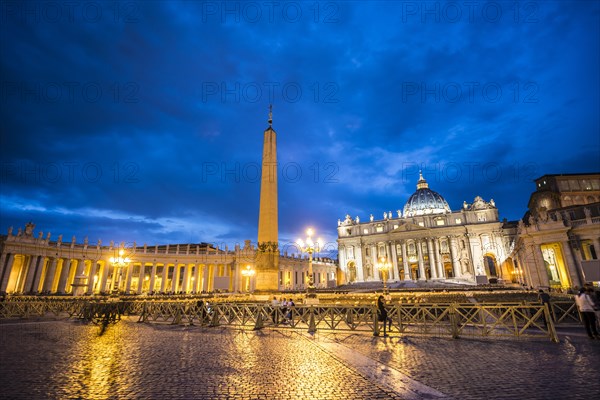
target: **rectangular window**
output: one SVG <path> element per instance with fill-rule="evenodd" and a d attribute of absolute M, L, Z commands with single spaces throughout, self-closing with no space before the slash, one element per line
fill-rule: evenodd
<path fill-rule="evenodd" d="M 572 191 L 579 191 L 580 189 L 579 181 L 575 180 L 569 180 L 569 184 L 571 192 Z"/>
<path fill-rule="evenodd" d="M 436 220 L 436 224 L 437 226 L 441 226 L 445 225 L 445 221 L 441 219 L 437 219 L 439 220 Z"/>
<path fill-rule="evenodd" d="M 418 225 L 422 227 L 424 227 L 424 223 L 425 222 L 421 221 L 417 223 L 419 224 Z"/>
<path fill-rule="evenodd" d="M 383 228 L 382 226 L 378 226 L 377 228 L 376 226 L 376 232 L 379 232 L 377 233 L 383 232 Z"/>
<path fill-rule="evenodd" d="M 364 229 L 363 232 L 365 234 L 369 234 L 369 233 L 368 229 Z"/>
<path fill-rule="evenodd" d="M 559 183 L 559 190 L 562 191 L 569 191 L 569 187 L 568 182 L 567 180 L 561 180 L 557 183 Z"/>
<path fill-rule="evenodd" d="M 462 222 L 461 218 L 456 218 L 455 221 L 456 224 L 461 224 Z"/>

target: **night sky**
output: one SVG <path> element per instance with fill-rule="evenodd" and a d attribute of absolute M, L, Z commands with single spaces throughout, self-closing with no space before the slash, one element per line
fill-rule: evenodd
<path fill-rule="evenodd" d="M 420 168 L 432 189 L 443 195 L 454 211 L 478 195 L 495 201 L 502 219 L 515 220 L 523 217 L 535 178 L 548 174 L 600 171 L 599 99 L 600 3 L 596 1 L 534 2 L 339 2 L 53 2 L 4 2 L 0 2 L 1 146 L 0 230 L 16 229 L 33 220 L 39 230 L 82 242 L 85 235 L 91 241 L 161 244 L 209 242 L 230 247 L 247 239 L 256 242 L 263 132 L 267 127 L 269 103 L 273 104 L 273 127 L 278 134 L 280 243 L 295 241 L 310 225 L 329 242 L 335 242 L 337 222 L 348 213 L 367 221 L 370 213 L 380 220 L 384 211 L 401 209 L 415 189 Z"/>

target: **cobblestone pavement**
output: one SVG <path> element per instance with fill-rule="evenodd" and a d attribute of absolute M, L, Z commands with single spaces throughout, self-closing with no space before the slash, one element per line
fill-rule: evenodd
<path fill-rule="evenodd" d="M 460 340 L 428 338 L 377 338 L 367 335 L 318 333 L 314 336 L 283 330 L 243 331 L 226 328 L 210 328 L 139 324 L 126 320 L 110 327 L 100 336 L 98 327 L 71 321 L 49 321 L 0 323 L 0 398 L 13 399 L 258 399 L 425 399 L 442 398 L 467 399 L 560 399 L 593 398 L 600 393 L 600 341 L 589 341 L 583 336 L 563 337 L 560 344 L 547 342 Z"/>

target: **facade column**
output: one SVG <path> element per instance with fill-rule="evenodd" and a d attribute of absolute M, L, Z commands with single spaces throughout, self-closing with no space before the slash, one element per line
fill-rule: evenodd
<path fill-rule="evenodd" d="M 418 280 L 426 280 L 426 276 L 424 266 L 423 254 L 422 253 L 421 239 L 417 239 L 416 242 L 418 256 L 418 260 L 419 276 Z"/>
<path fill-rule="evenodd" d="M 14 254 L 10 254 L 6 259 L 5 254 L 0 260 L 0 266 L 3 270 L 1 277 L 0 288 L 0 293 L 6 292 L 10 275 L 11 274 L 14 262 Z"/>
<path fill-rule="evenodd" d="M 160 291 L 162 293 L 164 293 L 166 288 L 166 284 L 168 277 L 168 270 L 169 268 L 167 263 L 165 263 L 164 265 L 163 263 L 163 268 L 162 275 Z"/>
<path fill-rule="evenodd" d="M 577 260 L 572 251 L 570 246 L 569 241 L 562 241 L 561 245 L 563 252 L 563 261 L 567 267 L 567 271 L 569 275 L 569 279 L 571 282 L 571 288 L 574 282 L 578 282 L 577 285 L 582 288 L 585 283 L 583 280 L 583 273 L 580 261 L 582 259 Z M 572 261 L 575 264 L 573 268 L 568 268 Z"/>
<path fill-rule="evenodd" d="M 407 241 L 403 240 L 401 245 L 402 247 L 402 255 L 403 261 L 402 259 L 404 271 L 404 280 L 408 281 L 412 280 L 411 275 L 409 270 L 409 266 L 407 256 L 406 242 Z"/>
<path fill-rule="evenodd" d="M 446 278 L 445 273 L 443 266 L 442 260 L 442 256 L 440 251 L 439 238 L 435 237 L 433 241 L 434 247 L 435 257 L 436 267 L 438 272 L 438 276 L 441 280 Z"/>
<path fill-rule="evenodd" d="M 62 263 L 59 280 L 57 288 L 57 293 L 59 293 L 64 294 L 66 291 L 66 287 L 67 281 L 71 267 L 72 267 L 72 261 L 74 260 L 62 258 Z"/>
<path fill-rule="evenodd" d="M 56 271 L 57 262 L 57 258 L 52 258 L 49 263 L 48 267 L 44 281 L 43 290 L 45 292 L 51 292 Z"/>
<path fill-rule="evenodd" d="M 534 266 L 536 271 L 535 278 L 537 278 L 537 285 L 533 286 L 549 286 L 549 281 L 546 269 L 542 251 L 540 245 L 536 243 L 532 244 Z"/>
<path fill-rule="evenodd" d="M 87 282 L 87 293 L 89 294 L 93 294 L 94 286 L 94 280 L 97 268 L 97 261 L 92 259 L 91 263 Z"/>
<path fill-rule="evenodd" d="M 428 252 L 429 263 L 431 274 L 432 279 L 437 279 L 437 275 L 436 266 L 433 249 L 432 238 L 431 239 L 430 237 L 426 239 Z"/>
<path fill-rule="evenodd" d="M 459 278 L 460 276 L 460 267 L 458 257 L 458 250 L 457 246 L 456 237 L 454 236 L 450 236 L 450 241 L 449 239 L 450 245 L 450 250 L 451 260 L 453 268 L 455 278 Z"/>
<path fill-rule="evenodd" d="M 149 288 L 148 293 L 150 293 L 150 294 L 154 292 L 155 283 L 156 275 L 156 271 L 157 267 L 156 262 L 153 262 L 152 264 L 150 280 L 149 284 Z"/>
<path fill-rule="evenodd" d="M 379 261 L 378 258 L 378 247 L 376 244 L 372 244 L 371 250 L 372 266 L 373 266 L 372 273 L 373 274 L 372 278 L 377 281 L 379 281 L 378 274 L 379 272 L 377 268 L 377 265 Z M 313 265 L 313 274 L 316 274 L 314 270 L 314 262 Z M 313 283 L 314 281 L 314 276 L 313 278 Z"/>
<path fill-rule="evenodd" d="M 28 264 L 27 273 L 25 281 L 23 288 L 23 293 L 28 293 L 32 292 L 32 285 L 38 265 L 39 256 L 30 255 Z"/>
<path fill-rule="evenodd" d="M 142 262 L 140 266 L 140 269 L 138 277 L 138 281 L 137 294 L 141 294 L 143 289 L 143 287 L 145 280 L 145 268 L 146 266 L 144 262 Z"/>
<path fill-rule="evenodd" d="M 600 239 L 597 237 L 593 237 L 592 240 L 593 245 L 595 254 L 596 255 L 596 259 L 600 259 Z"/>
<path fill-rule="evenodd" d="M 394 279 L 399 280 L 400 280 L 400 275 L 397 257 L 397 252 L 396 243 L 395 241 L 391 241 L 389 245 L 391 249 L 392 265 L 392 269 L 394 272 Z"/>

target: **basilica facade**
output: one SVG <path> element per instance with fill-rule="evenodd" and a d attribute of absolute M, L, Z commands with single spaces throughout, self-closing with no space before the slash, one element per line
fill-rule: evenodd
<path fill-rule="evenodd" d="M 426 281 L 435 280 L 458 283 L 473 284 L 512 280 L 514 265 L 509 253 L 516 229 L 515 225 L 499 221 L 497 208 L 493 200 L 487 201 L 477 196 L 472 203 L 465 202 L 460 210 L 452 211 L 447 202 L 440 194 L 430 189 L 426 180 L 420 175 L 415 193 L 411 195 L 402 210 L 383 212 L 383 219 L 375 219 L 372 214 L 367 222 L 361 222 L 359 217 L 353 218 L 349 215 L 338 221 L 338 251 L 340 271 L 344 281 L 350 283 L 382 280 L 395 281 Z"/>

